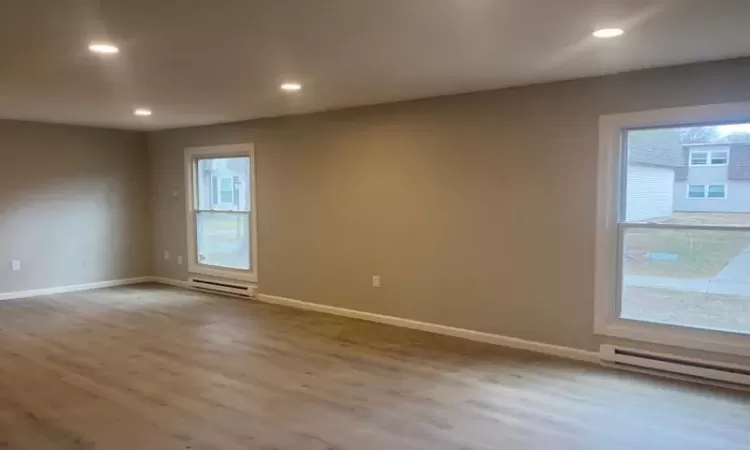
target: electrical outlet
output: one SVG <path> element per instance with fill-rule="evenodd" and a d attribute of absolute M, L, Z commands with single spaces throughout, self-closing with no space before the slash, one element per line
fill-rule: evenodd
<path fill-rule="evenodd" d="M 177 256 L 177 263 L 178 265 L 182 265 L 183 260 L 182 257 L 183 256 Z"/>
<path fill-rule="evenodd" d="M 372 286 L 376 288 L 379 288 L 381 285 L 381 280 L 380 276 L 376 275 L 373 275 L 372 278 Z"/>
<path fill-rule="evenodd" d="M 21 264 L 20 260 L 13 260 L 11 266 L 12 270 L 15 271 L 20 271 L 21 269 Z"/>
<path fill-rule="evenodd" d="M 169 260 L 170 259 L 170 255 L 168 251 L 165 250 L 164 253 L 164 258 L 165 260 Z"/>

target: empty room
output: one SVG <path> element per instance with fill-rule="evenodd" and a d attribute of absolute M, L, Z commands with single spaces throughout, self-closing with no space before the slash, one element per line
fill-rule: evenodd
<path fill-rule="evenodd" d="M 0 449 L 27 450 L 253 450 L 497 450 L 750 450 L 750 1 L 730 0 L 0 0 Z"/>

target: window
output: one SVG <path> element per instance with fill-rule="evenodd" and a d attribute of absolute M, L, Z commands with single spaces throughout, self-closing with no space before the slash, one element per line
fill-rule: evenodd
<path fill-rule="evenodd" d="M 689 166 L 720 166 L 728 164 L 728 150 L 717 150 L 709 151 L 692 149 L 689 154 Z"/>
<path fill-rule="evenodd" d="M 691 198 L 705 198 L 705 186 L 703 185 L 689 185 L 688 188 L 688 197 Z"/>
<path fill-rule="evenodd" d="M 687 197 L 691 199 L 703 199 L 707 198 L 716 199 L 726 199 L 726 185 L 722 184 L 704 185 L 692 185 L 688 185 Z"/>
<path fill-rule="evenodd" d="M 733 133 L 750 130 L 750 103 L 669 109 L 612 115 L 600 117 L 600 149 L 597 204 L 597 229 L 595 291 L 595 333 L 602 335 L 713 352 L 750 356 L 750 198 L 750 189 L 745 190 L 744 180 L 728 179 L 727 169 L 689 171 L 683 176 L 674 176 L 687 166 L 726 166 L 729 162 L 729 147 Z"/>
<path fill-rule="evenodd" d="M 713 151 L 715 152 L 711 152 L 711 165 L 726 165 L 728 162 L 728 152 L 724 151 Z"/>
<path fill-rule="evenodd" d="M 234 194 L 233 177 L 222 177 L 221 180 L 221 186 L 220 193 L 221 203 L 226 204 L 234 204 Z"/>
<path fill-rule="evenodd" d="M 205 148 L 186 149 L 187 210 L 188 232 L 188 267 L 190 272 L 243 280 L 257 281 L 256 209 L 254 199 L 254 155 L 252 145 L 234 145 Z"/>
<path fill-rule="evenodd" d="M 726 198 L 726 185 L 708 185 L 707 192 L 707 198 L 717 198 L 722 199 Z"/>
<path fill-rule="evenodd" d="M 708 162 L 708 152 L 690 151 L 690 166 L 706 165 Z"/>

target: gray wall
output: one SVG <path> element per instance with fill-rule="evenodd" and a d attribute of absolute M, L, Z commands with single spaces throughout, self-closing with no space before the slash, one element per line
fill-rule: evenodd
<path fill-rule="evenodd" d="M 155 210 L 155 272 L 162 277 L 187 279 L 186 267 L 161 258 L 163 250 L 185 256 L 186 245 L 183 155 L 184 147 L 247 142 L 256 143 L 259 229 L 259 285 L 264 293 L 591 350 L 603 341 L 593 335 L 593 293 L 598 116 L 603 114 L 703 104 L 750 100 L 750 58 L 448 97 L 317 114 L 157 132 L 149 135 Z M 374 273 L 382 276 L 382 288 L 372 289 L 370 278 Z"/>
<path fill-rule="evenodd" d="M 0 177 L 0 293 L 87 283 L 149 275 L 151 271 L 151 244 L 148 164 L 145 135 L 131 132 L 0 120 L 0 155 L 2 162 Z M 11 271 L 11 262 L 14 258 L 21 261 L 21 272 Z"/>

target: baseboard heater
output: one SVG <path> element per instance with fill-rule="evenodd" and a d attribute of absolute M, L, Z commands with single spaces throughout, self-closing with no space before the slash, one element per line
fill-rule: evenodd
<path fill-rule="evenodd" d="M 685 375 L 692 378 L 717 381 L 739 385 L 750 386 L 750 367 L 740 365 L 695 359 L 685 358 L 673 355 L 656 353 L 608 345 L 600 345 L 600 356 L 602 361 L 611 365 L 632 367 L 646 369 L 650 371 Z"/>
<path fill-rule="evenodd" d="M 222 293 L 235 295 L 248 298 L 254 298 L 256 294 L 256 286 L 250 284 L 199 277 L 191 277 L 189 280 L 190 287 L 201 290 Z"/>

